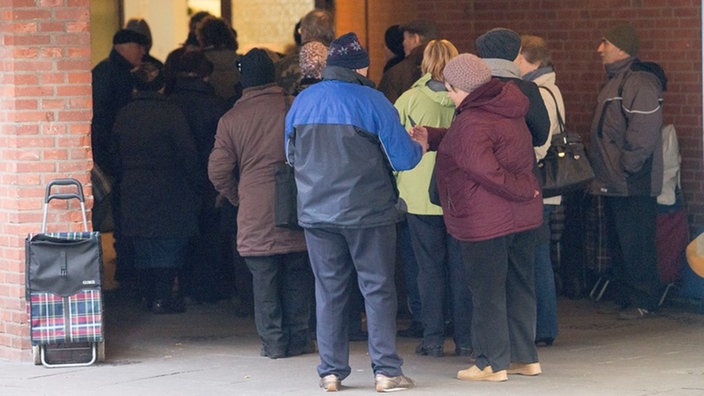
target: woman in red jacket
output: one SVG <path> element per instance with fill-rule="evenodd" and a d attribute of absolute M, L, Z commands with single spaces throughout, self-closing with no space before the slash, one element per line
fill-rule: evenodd
<path fill-rule="evenodd" d="M 524 121 L 529 101 L 514 84 L 492 79 L 489 67 L 479 58 L 470 54 L 462 54 L 449 61 L 443 72 L 450 98 L 456 103 L 456 117 L 439 144 L 436 165 L 438 189 L 448 232 L 460 241 L 474 307 L 472 328 L 475 365 L 458 372 L 457 377 L 462 380 L 505 381 L 508 373 L 535 375 L 541 373 L 534 341 L 535 323 L 535 299 L 533 266 L 535 230 L 542 222 L 542 199 L 538 183 L 533 173 L 534 159 L 531 135 Z M 441 130 L 427 128 L 431 136 L 431 150 Z"/>

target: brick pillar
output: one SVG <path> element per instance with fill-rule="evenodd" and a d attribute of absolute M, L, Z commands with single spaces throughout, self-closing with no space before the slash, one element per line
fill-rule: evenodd
<path fill-rule="evenodd" d="M 91 100 L 90 26 L 89 0 L 16 0 L 0 2 L 0 359 L 30 360 L 30 343 L 24 294 L 24 239 L 27 233 L 40 231 L 44 190 L 49 180 L 61 177 L 74 177 L 88 185 L 91 164 L 90 140 Z M 49 230 L 81 229 L 79 206 L 75 203 L 58 202 L 52 205 Z M 90 197 L 90 189 L 87 185 L 86 194 Z"/>

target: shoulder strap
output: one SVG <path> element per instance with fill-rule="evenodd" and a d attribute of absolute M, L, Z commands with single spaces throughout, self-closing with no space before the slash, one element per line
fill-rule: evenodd
<path fill-rule="evenodd" d="M 285 113 L 288 113 L 289 109 L 290 111 L 291 103 L 290 97 L 284 90 L 283 94 L 283 98 L 285 106 Z M 295 129 L 294 129 L 289 139 L 292 140 L 296 139 L 295 138 Z"/>
<path fill-rule="evenodd" d="M 555 96 L 550 89 L 544 86 L 539 86 L 540 89 L 543 89 L 547 91 L 553 99 L 555 106 L 560 132 L 561 133 L 563 133 L 565 129 L 564 126 L 564 121 L 561 115 L 557 101 Z"/>
<path fill-rule="evenodd" d="M 283 96 L 285 107 L 287 113 L 291 106 L 291 103 L 289 95 L 285 92 L 284 91 Z"/>

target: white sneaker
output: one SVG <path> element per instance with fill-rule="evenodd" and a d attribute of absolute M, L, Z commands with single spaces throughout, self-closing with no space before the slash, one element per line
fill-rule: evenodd
<path fill-rule="evenodd" d="M 341 381 L 337 375 L 333 374 L 330 374 L 320 378 L 320 387 L 324 389 L 327 392 L 335 392 L 339 390 L 341 386 Z"/>

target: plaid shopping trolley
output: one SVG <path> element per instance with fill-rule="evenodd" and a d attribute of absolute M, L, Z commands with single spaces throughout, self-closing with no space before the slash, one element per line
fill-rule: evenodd
<path fill-rule="evenodd" d="M 75 179 L 58 179 L 50 182 L 46 189 L 41 233 L 28 235 L 25 242 L 26 254 L 26 298 L 35 363 L 50 367 L 84 366 L 93 364 L 96 360 L 104 360 L 102 278 L 102 253 L 99 233 L 88 231 L 84 197 L 81 183 Z M 47 215 L 49 202 L 54 199 L 65 200 L 76 199 L 80 201 L 85 232 L 46 232 Z M 75 186 L 75 192 L 65 193 L 51 193 L 55 186 Z M 55 357 L 54 361 L 47 356 Z"/>

